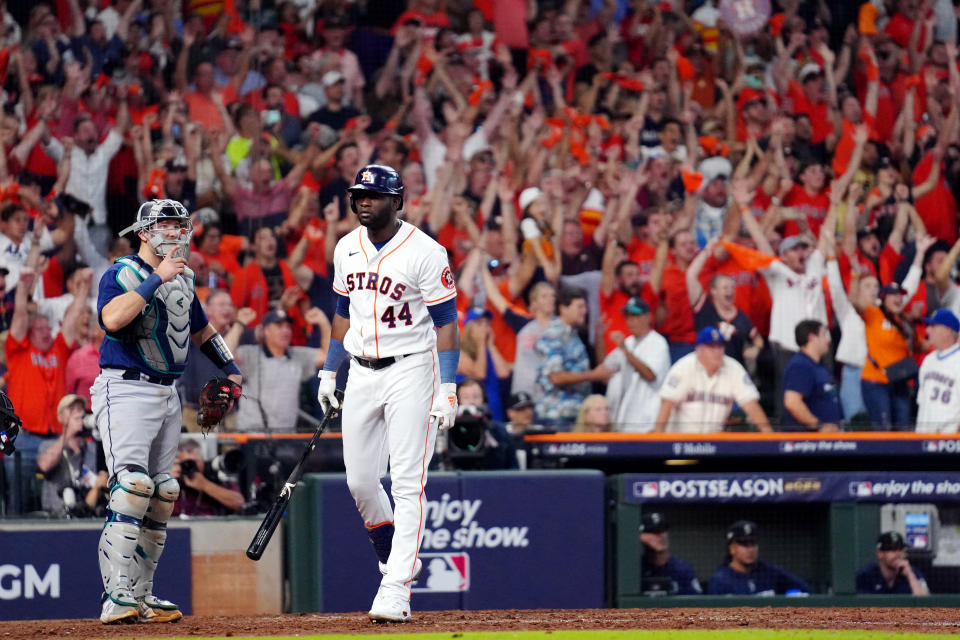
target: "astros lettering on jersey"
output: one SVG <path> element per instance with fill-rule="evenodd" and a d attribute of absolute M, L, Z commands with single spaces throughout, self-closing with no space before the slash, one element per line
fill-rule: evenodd
<path fill-rule="evenodd" d="M 436 347 L 436 337 L 433 320 L 426 308 L 456 297 L 456 287 L 445 250 L 427 235 L 409 223 L 401 221 L 400 229 L 379 251 L 369 239 L 366 228 L 359 227 L 340 239 L 335 250 L 333 291 L 350 299 L 350 327 L 344 339 L 344 347 L 350 355 L 376 359 L 420 352 Z"/>

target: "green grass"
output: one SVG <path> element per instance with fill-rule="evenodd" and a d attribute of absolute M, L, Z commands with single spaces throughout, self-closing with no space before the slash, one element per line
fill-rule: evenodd
<path fill-rule="evenodd" d="M 932 640 L 936 638 L 960 638 L 960 635 L 856 631 L 852 630 L 836 631 L 790 629 L 786 630 L 729 629 L 725 630 L 621 630 L 609 631 L 599 630 L 577 631 L 570 630 L 550 631 L 482 632 L 408 633 L 298 636 L 299 640 L 373 640 L 377 639 L 392 640 L 607 640 L 742 640 L 747 634 L 751 640 Z M 231 638 L 231 640 L 289 640 L 290 636 L 271 638 Z M 192 637 L 162 640 L 215 640 L 213 639 Z"/>

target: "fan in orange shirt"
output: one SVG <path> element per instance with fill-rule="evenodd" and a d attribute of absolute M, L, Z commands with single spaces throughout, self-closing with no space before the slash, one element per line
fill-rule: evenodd
<path fill-rule="evenodd" d="M 889 283 L 879 290 L 881 306 L 871 305 L 857 308 L 864 320 L 867 349 L 867 356 L 861 376 L 863 397 L 873 425 L 881 429 L 903 428 L 909 424 L 911 408 L 910 380 L 916 376 L 916 366 L 911 357 L 912 351 L 913 334 L 909 320 L 903 316 L 907 291 L 897 283 Z M 924 253 L 936 240 L 931 236 L 925 236 L 917 240 L 915 265 L 921 262 Z M 905 371 L 901 374 L 904 364 L 913 363 L 913 372 Z"/>
<path fill-rule="evenodd" d="M 215 288 L 229 289 L 235 278 L 239 276 L 242 270 L 237 257 L 245 242 L 244 238 L 240 236 L 224 235 L 219 222 L 211 222 L 203 225 L 202 232 L 195 234 L 193 239 L 198 249 L 197 253 L 215 276 L 216 282 L 211 285 Z M 204 281 L 203 285 L 209 285 Z"/>

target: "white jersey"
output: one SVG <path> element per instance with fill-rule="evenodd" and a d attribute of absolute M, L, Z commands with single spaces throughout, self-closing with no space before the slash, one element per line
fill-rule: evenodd
<path fill-rule="evenodd" d="M 731 357 L 725 355 L 722 366 L 710 377 L 694 352 L 678 360 L 669 371 L 665 382 L 660 390 L 660 398 L 676 403 L 666 430 L 675 433 L 713 433 L 721 431 L 734 402 L 743 405 L 759 398 L 759 394 L 749 375 L 742 365 Z"/>
<path fill-rule="evenodd" d="M 781 261 L 777 260 L 761 270 L 768 284 L 772 302 L 769 339 L 785 349 L 796 351 L 798 347 L 795 340 L 794 330 L 800 319 L 815 319 L 827 324 L 825 300 L 822 282 L 824 271 L 824 259 L 819 250 L 814 250 L 807 261 L 805 272 L 798 275 Z"/>
<path fill-rule="evenodd" d="M 926 356 L 919 370 L 918 409 L 916 433 L 957 433 L 960 422 L 960 345 L 955 345 L 948 349 L 932 352 Z"/>
<path fill-rule="evenodd" d="M 641 340 L 632 335 L 626 337 L 624 347 L 652 370 L 656 377 L 653 381 L 647 382 L 630 363 L 622 349 L 618 348 L 608 354 L 603 364 L 616 372 L 608 383 L 606 397 L 610 408 L 611 420 L 617 431 L 645 433 L 653 431 L 660 406 L 659 391 L 670 368 L 670 360 L 668 342 L 658 332 L 651 330 Z"/>
<path fill-rule="evenodd" d="M 422 231 L 402 220 L 398 232 L 379 250 L 369 241 L 366 227 L 360 226 L 339 240 L 334 253 L 334 275 L 332 287 L 336 293 L 349 297 L 350 327 L 344 339 L 344 349 L 353 356 L 374 359 L 418 353 L 433 349 L 436 344 L 435 324 L 426 308 L 455 298 L 456 288 L 445 249 Z"/>

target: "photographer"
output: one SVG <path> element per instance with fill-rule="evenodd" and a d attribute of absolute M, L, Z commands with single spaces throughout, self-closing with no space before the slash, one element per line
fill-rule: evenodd
<path fill-rule="evenodd" d="M 98 508 L 106 504 L 107 473 L 103 471 L 96 472 L 96 445 L 88 439 L 89 433 L 85 431 L 83 419 L 85 415 L 86 401 L 76 394 L 68 394 L 61 399 L 57 407 L 57 416 L 62 428 L 62 436 L 41 443 L 38 454 L 37 469 L 44 474 L 41 496 L 42 509 L 49 514 L 60 517 L 94 517 Z"/>
<path fill-rule="evenodd" d="M 173 511 L 173 515 L 199 516 L 218 515 L 226 515 L 239 511 L 246 501 L 234 482 L 229 488 L 219 484 L 206 469 L 206 462 L 203 457 L 199 443 L 192 439 L 182 441 L 178 447 L 177 458 L 170 475 L 181 484 L 181 490 Z"/>
<path fill-rule="evenodd" d="M 468 379 L 458 384 L 457 391 L 459 408 L 457 417 L 453 427 L 446 433 L 447 445 L 444 458 L 453 468 L 479 470 L 508 469 L 518 469 L 516 450 L 513 441 L 501 423 L 492 420 L 486 405 L 484 391 L 480 382 L 472 379 Z"/>

